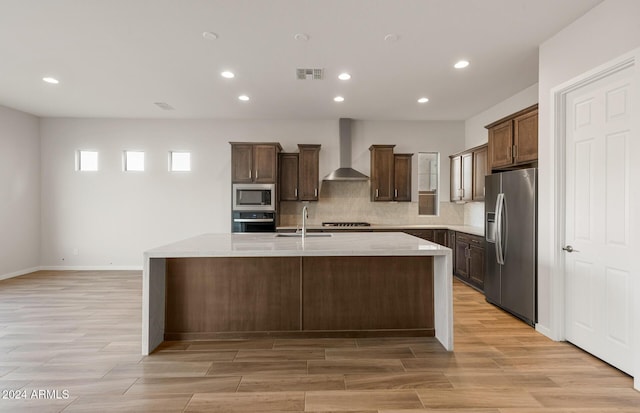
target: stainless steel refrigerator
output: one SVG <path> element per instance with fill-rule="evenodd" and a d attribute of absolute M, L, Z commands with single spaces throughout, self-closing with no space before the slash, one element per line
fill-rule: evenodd
<path fill-rule="evenodd" d="M 485 179 L 485 203 L 486 267 L 484 285 L 484 290 L 487 301 L 500 307 L 533 326 L 537 320 L 536 300 L 537 302 L 537 169 L 531 168 L 487 175 Z"/>

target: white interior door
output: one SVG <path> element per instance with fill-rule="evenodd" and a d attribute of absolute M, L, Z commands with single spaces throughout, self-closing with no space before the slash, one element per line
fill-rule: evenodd
<path fill-rule="evenodd" d="M 637 165 L 640 161 L 638 134 L 632 130 L 632 105 L 634 101 L 634 67 L 629 67 L 566 94 L 566 160 L 565 276 L 566 310 L 565 328 L 567 340 L 633 376 L 633 332 L 634 278 L 638 277 L 637 263 L 640 251 L 635 234 L 631 234 L 633 218 L 630 214 L 639 214 L 638 198 L 629 191 L 640 191 L 640 176 Z"/>

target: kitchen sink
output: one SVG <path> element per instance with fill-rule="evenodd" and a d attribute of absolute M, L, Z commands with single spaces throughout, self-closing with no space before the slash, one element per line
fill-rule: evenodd
<path fill-rule="evenodd" d="M 305 237 L 307 238 L 320 237 L 330 237 L 334 234 L 328 233 L 319 233 L 313 232 L 315 233 L 307 233 Z M 277 237 L 302 237 L 302 233 L 278 233 L 274 236 Z"/>

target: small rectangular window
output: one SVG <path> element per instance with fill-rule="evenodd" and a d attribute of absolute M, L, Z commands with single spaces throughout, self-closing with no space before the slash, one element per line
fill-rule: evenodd
<path fill-rule="evenodd" d="M 138 151 L 125 151 L 124 166 L 124 171 L 144 171 L 144 160 L 145 156 L 144 152 Z"/>
<path fill-rule="evenodd" d="M 96 151 L 79 150 L 77 157 L 77 170 L 82 171 L 98 171 L 98 152 Z"/>
<path fill-rule="evenodd" d="M 170 151 L 169 170 L 172 171 L 191 171 L 190 158 L 190 152 L 178 151 Z"/>

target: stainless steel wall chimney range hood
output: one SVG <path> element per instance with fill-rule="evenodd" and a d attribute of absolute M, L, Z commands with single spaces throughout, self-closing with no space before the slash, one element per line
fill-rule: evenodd
<path fill-rule="evenodd" d="M 326 181 L 365 181 L 369 179 L 368 177 L 355 169 L 351 168 L 351 131 L 352 119 L 348 118 L 339 118 L 339 145 L 340 167 L 322 179 Z"/>

